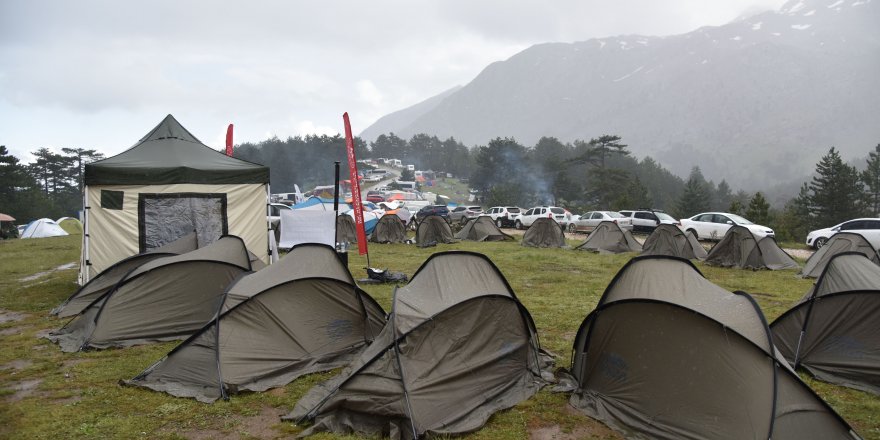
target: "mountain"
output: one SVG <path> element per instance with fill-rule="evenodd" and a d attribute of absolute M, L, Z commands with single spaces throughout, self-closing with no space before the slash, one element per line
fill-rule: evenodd
<path fill-rule="evenodd" d="M 541 136 L 554 136 L 564 141 L 585 140 L 605 134 L 619 134 L 637 157 L 650 155 L 677 174 L 686 175 L 692 166 L 699 165 L 708 179 L 728 181 L 749 190 L 807 176 L 821 156 L 833 145 L 849 156 L 863 156 L 880 141 L 880 0 L 791 0 L 778 11 L 768 11 L 716 27 L 704 27 L 685 34 L 663 37 L 630 35 L 596 39 L 581 42 L 539 44 L 485 68 L 475 79 L 463 87 L 386 117 L 364 131 L 364 139 L 391 131 L 404 138 L 420 133 L 456 138 L 469 145 L 483 145 L 493 138 L 511 136 L 526 145 L 533 145 Z"/>

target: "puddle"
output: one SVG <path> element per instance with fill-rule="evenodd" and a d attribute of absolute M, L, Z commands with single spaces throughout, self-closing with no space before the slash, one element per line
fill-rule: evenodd
<path fill-rule="evenodd" d="M 0 309 L 0 324 L 11 322 L 15 322 L 20 321 L 27 317 L 27 315 L 23 313 L 8 311 Z"/>
<path fill-rule="evenodd" d="M 0 365 L 0 370 L 22 370 L 26 368 L 31 366 L 33 363 L 31 360 L 17 359 L 1 366 Z"/>
<path fill-rule="evenodd" d="M 54 272 L 59 271 L 74 269 L 79 265 L 75 262 L 70 262 L 72 263 L 67 263 L 50 270 L 41 272 L 25 277 L 19 279 L 18 281 L 23 282 L 27 282 L 34 281 L 50 274 Z"/>
<path fill-rule="evenodd" d="M 16 392 L 10 396 L 6 396 L 7 400 L 14 401 L 19 401 L 35 393 L 37 387 L 42 383 L 42 379 L 34 379 L 15 383 L 10 389 Z"/>

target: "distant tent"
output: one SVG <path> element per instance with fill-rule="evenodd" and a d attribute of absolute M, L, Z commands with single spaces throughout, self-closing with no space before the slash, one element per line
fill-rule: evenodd
<path fill-rule="evenodd" d="M 132 270 L 150 261 L 160 258 L 184 254 L 198 249 L 197 234 L 191 233 L 173 242 L 146 252 L 129 257 L 114 264 L 91 279 L 60 305 L 51 311 L 52 314 L 62 318 L 76 315 L 80 313 L 94 301 L 101 297 L 111 289 Z"/>
<path fill-rule="evenodd" d="M 236 235 L 265 263 L 269 263 L 270 238 L 274 240 L 267 218 L 269 167 L 227 156 L 204 144 L 169 114 L 131 148 L 117 155 L 84 165 L 84 233 L 80 269 L 80 285 L 122 259 L 169 243 L 196 230 L 201 245 L 206 246 L 224 235 Z"/>
<path fill-rule="evenodd" d="M 560 248 L 566 246 L 565 237 L 562 229 L 556 221 L 550 218 L 537 218 L 526 231 L 520 245 L 528 247 L 551 248 Z"/>
<path fill-rule="evenodd" d="M 756 438 L 788 440 L 809 438 L 838 439 L 858 438 L 845 421 L 803 383 L 774 348 L 763 314 L 752 298 L 744 293 L 730 293 L 706 280 L 688 260 L 664 256 L 635 257 L 623 267 L 607 287 L 595 310 L 585 318 L 575 338 L 571 368 L 577 387 L 570 400 L 572 406 L 631 438 Z"/>
<path fill-rule="evenodd" d="M 686 259 L 693 259 L 704 260 L 707 256 L 707 252 L 698 241 L 693 234 L 686 233 L 676 226 L 671 224 L 664 223 L 657 226 L 653 232 L 648 236 L 643 245 L 643 249 L 641 255 L 665 255 L 678 257 Z"/>
<path fill-rule="evenodd" d="M 355 285 L 350 274 L 331 247 L 317 244 L 303 244 L 295 247 L 280 261 L 264 270 L 242 277 L 228 288 L 221 314 L 159 361 L 125 384 L 140 386 L 182 397 L 192 397 L 203 402 L 210 402 L 241 391 L 260 391 L 284 385 L 305 374 L 347 366 L 381 330 L 385 322 L 383 310 L 371 297 Z"/>
<path fill-rule="evenodd" d="M 629 231 L 622 230 L 617 223 L 610 221 L 602 221 L 589 235 L 587 239 L 574 249 L 581 250 L 587 250 L 596 252 L 607 253 L 642 252 L 642 245 L 638 243 Z"/>
<path fill-rule="evenodd" d="M 355 432 L 370 436 L 396 434 L 405 439 L 461 434 L 478 430 L 497 411 L 511 407 L 535 394 L 545 384 L 541 370 L 548 365 L 540 352 L 535 326 L 525 307 L 520 303 L 499 270 L 483 255 L 466 252 L 433 253 L 416 273 L 409 284 L 395 290 L 388 322 L 372 344 L 340 375 L 311 389 L 297 404 L 292 413 L 284 418 L 298 422 L 309 420 L 315 424 L 299 435 L 308 435 L 318 432 L 350 433 Z"/>
<path fill-rule="evenodd" d="M 227 286 L 235 279 L 252 268 L 243 240 L 234 236 L 224 236 L 206 247 L 181 255 L 164 257 L 150 261 L 130 271 L 115 286 L 93 302 L 65 326 L 48 337 L 66 352 L 95 348 L 99 349 L 186 338 L 204 326 L 215 314 Z"/>
<path fill-rule="evenodd" d="M 863 235 L 853 232 L 839 232 L 834 235 L 807 260 L 804 267 L 801 272 L 801 276 L 807 278 L 816 278 L 821 275 L 828 263 L 835 255 L 846 252 L 858 252 L 863 254 L 876 264 L 880 265 L 880 256 Z"/>
<path fill-rule="evenodd" d="M 781 315 L 770 325 L 774 340 L 782 355 L 796 368 L 801 367 L 820 380 L 880 395 L 880 333 L 876 327 L 880 314 L 880 267 L 859 252 L 845 252 L 832 257 L 814 286 L 794 307 Z"/>
<path fill-rule="evenodd" d="M 402 243 L 407 240 L 406 231 L 405 226 L 398 216 L 394 214 L 386 214 L 379 219 L 369 239 L 370 242 L 381 243 Z"/>
<path fill-rule="evenodd" d="M 324 198 L 316 196 L 312 196 L 304 201 L 291 206 L 292 209 L 307 209 L 314 210 L 333 211 L 333 206 L 334 202 L 331 194 L 331 198 Z M 351 209 L 350 205 L 340 200 L 338 211 L 343 212 Z"/>
<path fill-rule="evenodd" d="M 514 240 L 514 238 L 500 230 L 495 224 L 489 216 L 480 216 L 468 222 L 456 236 L 459 239 L 471 241 L 491 241 Z"/>
<path fill-rule="evenodd" d="M 357 241 L 356 223 L 352 217 L 344 214 L 336 216 L 336 242 L 341 243 L 345 242 L 350 243 L 356 243 Z"/>
<path fill-rule="evenodd" d="M 769 236 L 757 237 L 747 228 L 737 225 L 730 227 L 725 235 L 709 252 L 705 261 L 707 265 L 748 269 L 761 269 L 765 268 L 770 270 L 793 269 L 800 267 L 795 261 L 778 246 L 774 238 Z"/>
<path fill-rule="evenodd" d="M 449 223 L 443 217 L 436 215 L 429 215 L 420 221 L 416 233 L 416 244 L 420 247 L 433 244 L 447 244 L 455 242 Z"/>
<path fill-rule="evenodd" d="M 46 218 L 40 218 L 42 219 L 35 220 L 27 224 L 19 237 L 23 239 L 34 238 L 43 238 L 69 235 L 64 229 L 53 220 Z"/>
<path fill-rule="evenodd" d="M 83 225 L 78 219 L 70 217 L 62 217 L 55 222 L 57 223 L 70 235 L 81 235 L 83 232 Z"/>

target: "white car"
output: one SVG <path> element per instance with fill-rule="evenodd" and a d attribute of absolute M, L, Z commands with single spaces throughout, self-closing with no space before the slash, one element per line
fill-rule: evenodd
<path fill-rule="evenodd" d="M 534 207 L 525 212 L 514 219 L 514 224 L 517 229 L 522 229 L 530 227 L 535 220 L 540 217 L 546 217 L 554 219 L 561 227 L 565 228 L 571 220 L 571 213 L 561 207 L 541 206 L 538 207 Z"/>
<path fill-rule="evenodd" d="M 579 216 L 573 216 L 571 222 L 568 226 L 568 232 L 590 232 L 596 228 L 601 221 L 610 221 L 616 223 L 623 230 L 632 230 L 633 226 L 632 219 L 621 214 L 615 211 L 591 211 Z"/>
<path fill-rule="evenodd" d="M 712 240 L 718 240 L 722 239 L 732 225 L 738 225 L 746 227 L 754 234 L 758 236 L 775 236 L 774 231 L 766 226 L 757 225 L 746 219 L 738 215 L 730 213 L 714 212 L 698 214 L 688 219 L 680 219 L 681 224 L 680 228 L 686 232 L 691 233 L 699 239 Z"/>
<path fill-rule="evenodd" d="M 509 206 L 497 206 L 491 208 L 482 215 L 491 217 L 496 226 L 500 228 L 505 227 L 510 227 L 514 226 L 515 218 L 524 211 L 521 208 Z"/>
<path fill-rule="evenodd" d="M 861 218 L 847 221 L 831 227 L 812 231 L 807 235 L 806 242 L 807 245 L 817 249 L 824 245 L 831 236 L 838 232 L 845 231 L 858 233 L 865 237 L 872 246 L 876 249 L 880 248 L 880 219 L 876 218 Z"/>
<path fill-rule="evenodd" d="M 637 233 L 639 232 L 649 234 L 653 232 L 659 224 L 671 224 L 679 227 L 679 222 L 671 216 L 659 210 L 620 210 L 620 214 L 631 219 L 632 225 L 632 232 Z"/>

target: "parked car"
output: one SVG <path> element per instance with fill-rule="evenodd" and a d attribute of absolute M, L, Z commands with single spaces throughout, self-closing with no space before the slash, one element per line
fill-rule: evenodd
<path fill-rule="evenodd" d="M 461 224 L 465 224 L 470 219 L 475 218 L 482 214 L 483 210 L 481 206 L 471 205 L 473 206 L 459 206 L 454 208 L 449 214 L 449 218 L 450 222 L 458 222 Z"/>
<path fill-rule="evenodd" d="M 812 231 L 807 235 L 806 242 L 807 245 L 817 249 L 823 246 L 831 236 L 838 232 L 845 231 L 858 233 L 864 236 L 872 246 L 876 249 L 880 248 L 880 219 L 876 218 L 860 218 L 847 221 L 831 227 Z"/>
<path fill-rule="evenodd" d="M 515 223 L 515 218 L 524 211 L 521 208 L 508 206 L 506 207 L 498 206 L 491 208 L 483 214 L 492 218 L 492 219 L 499 228 L 506 227 L 513 227 Z"/>
<path fill-rule="evenodd" d="M 688 219 L 681 219 L 681 229 L 687 232 L 695 235 L 698 239 L 719 240 L 724 237 L 728 229 L 734 225 L 738 225 L 746 227 L 754 234 L 761 236 L 775 236 L 774 231 L 766 226 L 758 225 L 738 215 L 730 213 L 711 212 L 698 214 Z"/>
<path fill-rule="evenodd" d="M 443 205 L 427 205 L 420 209 L 415 215 L 417 220 L 420 220 L 429 215 L 438 215 L 448 220 L 449 214 L 449 210 L 447 206 Z"/>
<path fill-rule="evenodd" d="M 679 222 L 673 217 L 660 210 L 650 209 L 644 209 L 642 210 L 620 210 L 620 214 L 631 219 L 633 232 L 646 233 L 651 234 L 657 226 L 664 223 L 678 226 Z"/>
<path fill-rule="evenodd" d="M 534 207 L 521 214 L 514 219 L 514 224 L 517 229 L 522 229 L 530 227 L 535 220 L 540 217 L 546 217 L 554 219 L 563 228 L 565 228 L 571 220 L 571 213 L 561 207 L 545 206 L 540 206 L 538 207 Z"/>
<path fill-rule="evenodd" d="M 281 203 L 270 203 L 269 210 L 270 213 L 267 219 L 272 225 L 277 226 L 280 222 L 281 210 L 289 210 L 293 208 L 285 204 Z"/>
<path fill-rule="evenodd" d="M 385 202 L 385 198 L 382 192 L 373 190 L 369 190 L 371 191 L 368 191 L 366 196 L 366 200 L 375 203 Z"/>
<path fill-rule="evenodd" d="M 596 228 L 601 221 L 611 221 L 617 224 L 622 230 L 632 230 L 633 226 L 632 219 L 615 211 L 591 211 L 579 216 L 573 216 L 571 222 L 568 226 L 568 232 L 590 232 Z"/>

